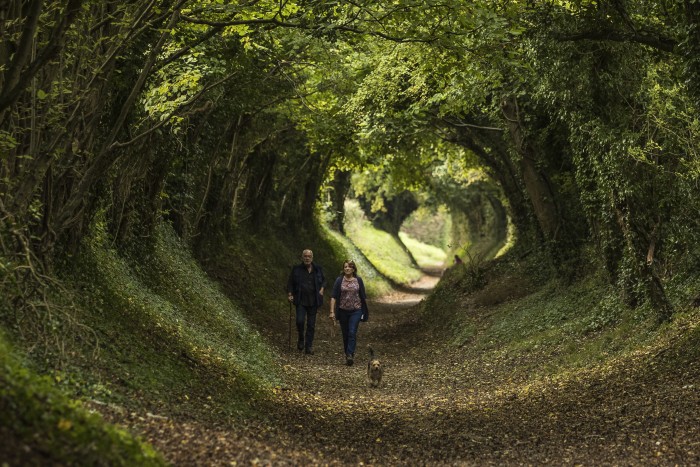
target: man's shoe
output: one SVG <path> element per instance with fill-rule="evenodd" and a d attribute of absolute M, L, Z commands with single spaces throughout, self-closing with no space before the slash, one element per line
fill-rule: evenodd
<path fill-rule="evenodd" d="M 305 350 L 305 354 L 313 355 L 314 353 L 313 348 L 306 348 Z"/>
<path fill-rule="evenodd" d="M 303 339 L 299 339 L 297 345 L 298 350 L 304 350 L 304 341 Z"/>
<path fill-rule="evenodd" d="M 354 358 L 352 354 L 348 353 L 347 355 L 346 353 L 346 365 L 348 366 L 352 366 L 354 362 Z"/>

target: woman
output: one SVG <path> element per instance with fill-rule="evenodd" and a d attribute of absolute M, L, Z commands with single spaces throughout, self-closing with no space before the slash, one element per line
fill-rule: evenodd
<path fill-rule="evenodd" d="M 361 278 L 357 276 L 357 269 L 355 264 L 352 260 L 348 260 L 343 263 L 342 275 L 337 278 L 334 284 L 330 305 L 331 310 L 330 317 L 339 321 L 342 332 L 346 363 L 349 366 L 353 364 L 356 345 L 356 336 L 360 321 L 368 321 L 368 310 L 366 302 L 366 294 L 364 284 Z"/>

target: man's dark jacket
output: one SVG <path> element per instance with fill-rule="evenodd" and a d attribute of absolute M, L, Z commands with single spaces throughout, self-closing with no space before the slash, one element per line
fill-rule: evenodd
<path fill-rule="evenodd" d="M 303 278 L 302 274 L 308 274 L 307 267 L 304 263 L 293 266 L 293 267 L 288 280 L 287 288 L 287 292 L 293 294 L 294 301 L 294 305 L 301 303 L 301 285 Z M 321 307 L 323 304 L 323 297 L 320 293 L 321 288 L 325 287 L 325 278 L 322 267 L 312 262 L 314 276 L 315 280 L 314 280 L 316 303 L 316 307 Z"/>

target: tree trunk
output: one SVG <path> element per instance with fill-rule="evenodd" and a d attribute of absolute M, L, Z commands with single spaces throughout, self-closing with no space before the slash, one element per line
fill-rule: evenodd
<path fill-rule="evenodd" d="M 618 203 L 616 214 L 618 223 L 629 251 L 628 255 L 633 267 L 632 271 L 633 276 L 624 278 L 624 291 L 630 305 L 637 306 L 642 298 L 647 298 L 657 313 L 658 322 L 665 322 L 670 320 L 674 312 L 673 307 L 668 298 L 661 280 L 655 269 L 653 261 L 647 261 L 650 242 L 654 241 L 645 233 L 645 229 L 634 218 L 635 214 L 634 207 L 627 202 Z M 646 297 L 637 297 L 631 286 L 635 284 L 644 284 Z"/>
<path fill-rule="evenodd" d="M 313 162 L 308 172 L 308 176 L 303 193 L 300 206 L 299 218 L 302 229 L 309 230 L 313 227 L 315 216 L 314 211 L 319 198 L 319 191 L 325 177 L 331 158 L 331 152 L 328 151 L 322 156 L 316 153 L 313 157 Z"/>
<path fill-rule="evenodd" d="M 33 0 L 29 3 L 26 16 L 23 18 L 24 22 L 22 33 L 16 47 L 6 72 L 2 73 L 2 88 L 0 88 L 0 123 L 2 122 L 5 111 L 14 101 L 19 95 L 22 89 L 30 85 L 29 82 L 20 83 L 21 79 L 21 74 L 26 64 L 30 61 L 32 50 L 43 5 L 43 0 Z"/>
<path fill-rule="evenodd" d="M 487 194 L 487 198 L 493 212 L 494 220 L 491 230 L 491 234 L 495 243 L 500 245 L 504 244 L 507 239 L 508 231 L 508 220 L 506 211 L 503 205 L 499 199 L 491 194 Z"/>
<path fill-rule="evenodd" d="M 117 158 L 114 154 L 113 144 L 122 130 L 127 118 L 132 111 L 135 103 L 143 88 L 151 70 L 154 66 L 163 46 L 170 35 L 170 31 L 175 25 L 179 18 L 179 9 L 185 0 L 180 0 L 171 16 L 170 21 L 165 27 L 160 37 L 150 50 L 137 79 L 124 103 L 117 118 L 105 139 L 98 153 L 77 183 L 58 216 L 56 230 L 62 231 L 67 229 L 82 216 L 81 212 L 84 208 L 84 201 L 88 195 L 90 190 L 100 179 L 104 177 L 108 170 L 113 165 Z"/>
<path fill-rule="evenodd" d="M 455 129 L 457 133 L 456 143 L 473 152 L 488 169 L 489 176 L 499 185 L 508 204 L 508 214 L 514 226 L 520 240 L 519 244 L 537 242 L 539 229 L 533 222 L 532 208 L 527 202 L 517 168 L 513 164 L 500 134 L 492 136 L 483 132 L 477 132 L 467 127 L 459 127 Z"/>
<path fill-rule="evenodd" d="M 684 72 L 689 91 L 696 108 L 700 108 L 700 3 L 693 0 L 684 0 L 684 5 L 687 35 L 681 46 L 681 52 L 685 63 Z"/>
<path fill-rule="evenodd" d="M 345 213 L 344 206 L 347 194 L 350 188 L 352 172 L 346 171 L 336 170 L 334 176 L 332 183 L 333 190 L 331 194 L 331 209 L 333 210 L 332 215 L 331 227 L 342 234 L 345 234 L 344 221 Z"/>
<path fill-rule="evenodd" d="M 81 8 L 82 0 L 69 0 L 65 9 L 56 19 L 53 30 L 49 32 L 47 45 L 36 53 L 35 59 L 29 62 L 31 48 L 35 41 L 38 21 L 43 4 L 43 0 L 32 0 L 23 33 L 11 64 L 6 75 L 1 81 L 2 87 L 0 91 L 0 122 L 2 122 L 5 111 L 16 101 L 40 70 L 54 58 L 62 49 L 66 31 L 76 18 Z"/>
<path fill-rule="evenodd" d="M 526 192 L 530 200 L 540 228 L 546 240 L 556 244 L 561 222 L 560 214 L 556 202 L 556 197 L 546 176 L 537 166 L 538 160 L 536 152 L 528 141 L 522 126 L 516 101 L 513 99 L 502 102 L 502 108 L 503 114 L 507 122 L 508 129 L 515 148 L 520 158 L 520 168 Z"/>

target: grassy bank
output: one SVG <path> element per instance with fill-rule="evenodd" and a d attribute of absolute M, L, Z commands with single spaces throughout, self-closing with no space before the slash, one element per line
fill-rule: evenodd
<path fill-rule="evenodd" d="M 392 285 L 353 243 L 350 239 L 335 231 L 330 230 L 326 230 L 326 234 L 335 242 L 342 246 L 342 250 L 346 253 L 344 258 L 353 260 L 357 266 L 358 272 L 365 282 L 368 296 L 373 297 L 378 297 L 391 291 Z M 342 270 L 342 262 L 334 267 L 328 277 L 334 278 L 340 274 Z"/>
<path fill-rule="evenodd" d="M 159 459 L 151 450 L 95 416 L 87 416 L 79 407 L 81 401 L 123 412 L 149 413 L 206 420 L 235 420 L 257 413 L 279 381 L 279 370 L 273 350 L 246 317 L 247 312 L 223 293 L 222 288 L 205 273 L 167 225 L 160 226 L 154 237 L 125 251 L 114 248 L 102 232 L 100 225 L 96 225 L 93 234 L 77 256 L 65 260 L 57 269 L 58 282 L 48 293 L 45 303 L 33 314 L 4 304 L 2 322 L 7 331 L 3 346 L 13 345 L 15 358 L 11 360 L 4 348 L 0 378 L 3 382 L 1 427 L 6 432 L 15 433 L 7 449 L 22 449 L 26 458 L 45 457 L 47 462 L 70 463 L 82 456 L 108 456 L 114 451 L 116 460 L 123 457 L 140 460 L 115 464 L 136 464 Z"/>
<path fill-rule="evenodd" d="M 150 447 L 124 430 L 105 423 L 100 416 L 90 411 L 59 385 L 55 377 L 39 376 L 34 365 L 11 347 L 4 335 L 0 334 L 0 439 L 0 459 L 4 465 L 165 465 L 163 458 Z"/>
<path fill-rule="evenodd" d="M 426 269 L 434 269 L 444 267 L 447 260 L 446 253 L 441 248 L 421 242 L 420 240 L 416 239 L 405 233 L 401 232 L 400 231 L 399 236 L 411 253 L 420 267 Z"/>
<path fill-rule="evenodd" d="M 172 410 L 187 412 L 193 409 L 203 413 L 244 414 L 249 410 L 247 401 L 265 393 L 278 381 L 272 350 L 245 318 L 243 310 L 222 293 L 219 285 L 207 276 L 168 226 L 162 225 L 150 244 L 139 246 L 124 254 L 107 247 L 98 234 L 88 246 L 80 262 L 76 282 L 89 292 L 80 309 L 90 311 L 80 317 L 104 336 L 103 346 L 109 347 L 100 354 L 117 356 L 116 362 L 107 357 L 102 367 L 107 374 L 117 366 L 127 389 L 144 392 L 143 398 L 158 406 L 165 404 Z"/>
<path fill-rule="evenodd" d="M 406 285 L 419 279 L 423 273 L 413 265 L 410 257 L 396 238 L 386 232 L 374 228 L 364 215 L 357 202 L 353 200 L 348 200 L 345 205 L 346 213 L 345 219 L 347 236 L 368 261 L 385 277 L 397 284 Z"/>
<path fill-rule="evenodd" d="M 536 258 L 519 261 L 506 257 L 476 266 L 467 264 L 448 269 L 439 285 L 423 306 L 424 319 L 445 332 L 452 345 L 471 348 L 474 353 L 484 359 L 489 369 L 513 372 L 514 378 L 532 382 L 572 377 L 589 372 L 601 372 L 612 366 L 636 365 L 642 357 L 655 355 L 671 344 L 686 341 L 688 346 L 697 348 L 700 316 L 691 303 L 700 280 L 688 279 L 670 284 L 667 289 L 677 311 L 673 322 L 658 326 L 656 314 L 648 305 L 632 308 L 626 305 L 616 290 L 599 274 L 592 273 L 572 284 L 565 284 L 540 272 Z"/>
<path fill-rule="evenodd" d="M 3 416 L 0 427 L 9 436 L 8 451 L 21 449 L 20 458 L 46 457 L 51 462 L 73 463 L 74 459 L 112 450 L 116 459 L 135 459 L 132 463 L 160 462 L 160 458 L 147 446 L 81 407 L 83 402 L 92 407 L 106 407 L 118 413 L 150 413 L 161 416 L 230 423 L 266 412 L 272 390 L 281 384 L 276 347 L 286 346 L 288 311 L 285 288 L 290 266 L 299 262 L 302 248 L 313 248 L 316 261 L 325 267 L 329 285 L 336 276 L 345 258 L 354 258 L 367 281 L 369 294 L 375 296 L 388 292 L 391 286 L 348 239 L 327 229 L 291 235 L 243 231 L 227 244 L 212 246 L 197 261 L 166 224 L 159 226 L 154 237 L 117 249 L 104 233 L 103 226 L 98 223 L 76 257 L 65 258 L 56 269 L 57 285 L 49 290 L 43 316 L 12 309 L 9 303 L 3 303 L 2 322 L 7 332 L 2 341 L 3 358 L 1 367 Z M 95 441 L 87 454 L 85 445 L 91 444 L 90 431 L 95 431 Z"/>

